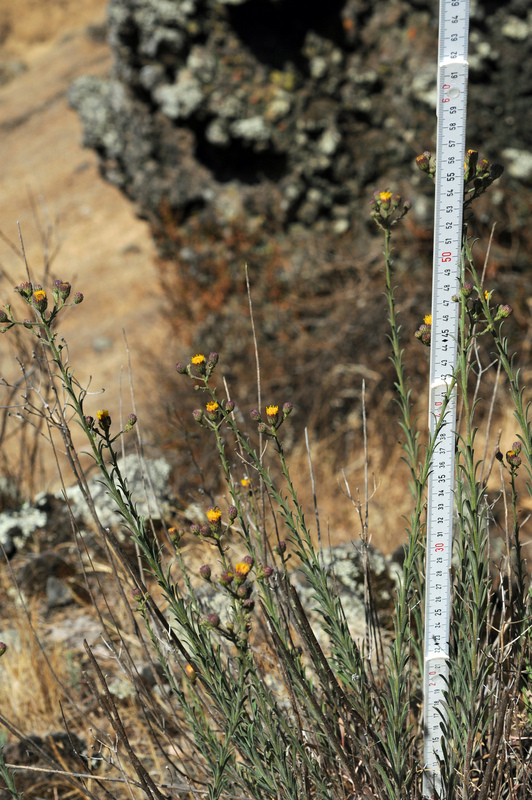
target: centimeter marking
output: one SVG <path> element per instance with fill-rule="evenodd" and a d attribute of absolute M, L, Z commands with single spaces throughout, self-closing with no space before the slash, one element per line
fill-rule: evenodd
<path fill-rule="evenodd" d="M 443 753 L 441 724 L 445 717 L 444 693 L 447 688 L 449 645 L 454 494 L 456 395 L 450 388 L 457 361 L 457 344 L 459 305 L 451 299 L 459 293 L 463 222 L 464 169 L 468 68 L 469 0 L 440 0 L 439 44 L 438 53 L 437 136 L 431 341 L 429 427 L 433 435 L 445 409 L 445 415 L 437 436 L 428 485 L 424 659 L 424 770 L 423 793 L 426 798 L 442 797 L 442 784 L 439 764 Z"/>

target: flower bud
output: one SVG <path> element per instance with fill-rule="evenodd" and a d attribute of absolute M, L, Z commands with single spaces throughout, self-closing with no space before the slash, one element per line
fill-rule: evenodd
<path fill-rule="evenodd" d="M 512 306 L 507 304 L 503 305 L 499 305 L 496 313 L 495 320 L 503 319 L 509 317 L 513 312 Z"/>
<path fill-rule="evenodd" d="M 184 529 L 177 530 L 174 526 L 168 530 L 169 537 L 174 547 L 178 548 L 180 542 L 185 533 Z"/>
<path fill-rule="evenodd" d="M 238 516 L 238 512 L 236 507 L 234 506 L 230 506 L 227 511 L 228 518 L 230 523 L 233 523 L 237 516 Z"/>
<path fill-rule="evenodd" d="M 241 599 L 245 599 L 244 600 L 248 598 L 251 592 L 251 586 L 248 584 L 244 585 L 239 585 L 236 591 L 237 596 Z"/>
<path fill-rule="evenodd" d="M 283 415 L 283 420 L 285 420 L 292 411 L 293 407 L 292 403 L 288 402 L 285 402 L 282 409 Z"/>
<path fill-rule="evenodd" d="M 220 623 L 220 618 L 218 614 L 213 612 L 213 613 L 208 614 L 206 619 L 209 626 L 215 629 L 219 627 Z"/>
<path fill-rule="evenodd" d="M 210 354 L 206 364 L 206 368 L 205 373 L 207 378 L 209 378 L 214 370 L 218 362 L 219 358 L 219 354 L 214 352 Z"/>
<path fill-rule="evenodd" d="M 196 422 L 201 423 L 203 419 L 203 411 L 200 409 L 195 409 L 192 413 L 192 415 Z"/>
<path fill-rule="evenodd" d="M 506 459 L 508 463 L 512 468 L 517 469 L 521 465 L 522 461 L 518 453 L 521 448 L 519 445 L 519 450 L 517 451 L 514 449 L 507 451 L 506 455 Z"/>
<path fill-rule="evenodd" d="M 0 642 L 0 657 L 4 655 L 7 649 L 7 644 L 1 641 Z"/>
<path fill-rule="evenodd" d="M 127 432 L 133 428 L 137 421 L 137 418 L 135 414 L 132 413 L 128 415 L 125 426 L 124 431 L 125 432 Z"/>
<path fill-rule="evenodd" d="M 232 583 L 234 578 L 234 574 L 227 570 L 222 573 L 220 577 L 219 582 L 222 586 L 227 587 Z"/>
<path fill-rule="evenodd" d="M 281 555 L 285 553 L 287 548 L 287 545 L 285 541 L 279 541 L 278 544 L 273 547 L 273 550 L 276 554 Z"/>
<path fill-rule="evenodd" d="M 56 302 L 60 300 L 65 301 L 69 297 L 71 290 L 71 283 L 59 280 L 55 280 L 53 283 L 52 290 L 53 295 Z"/>
<path fill-rule="evenodd" d="M 235 402 L 231 400 L 232 401 L 228 401 L 225 405 L 225 410 L 229 413 L 233 412 L 233 411 L 235 407 Z"/>
<path fill-rule="evenodd" d="M 187 372 L 187 366 L 180 363 L 177 363 L 175 366 L 176 371 L 180 374 L 186 374 Z"/>
<path fill-rule="evenodd" d="M 246 611 L 250 612 L 254 609 L 255 605 L 255 603 L 254 599 L 250 598 L 247 599 L 242 602 L 242 606 Z"/>
<path fill-rule="evenodd" d="M 193 685 L 196 681 L 196 677 L 197 679 L 196 673 L 192 665 L 188 664 L 187 664 L 185 668 L 185 672 L 188 678 Z"/>
<path fill-rule="evenodd" d="M 261 577 L 268 578 L 272 576 L 274 572 L 273 568 L 269 566 L 262 568 L 261 573 Z"/>
<path fill-rule="evenodd" d="M 261 420 L 261 415 L 259 410 L 257 409 L 253 409 L 250 413 L 251 419 L 256 422 L 260 422 Z"/>
<path fill-rule="evenodd" d="M 249 555 L 243 558 L 243 563 L 244 563 L 250 566 L 250 568 L 253 568 L 255 561 L 253 557 Z"/>
<path fill-rule="evenodd" d="M 200 534 L 200 527 L 198 524 L 194 523 L 190 526 L 189 530 L 192 535 L 197 536 Z"/>
<path fill-rule="evenodd" d="M 15 291 L 19 293 L 22 296 L 29 300 L 33 292 L 33 288 L 31 283 L 27 282 L 24 282 L 19 285 L 15 287 Z"/>
<path fill-rule="evenodd" d="M 2 310 L 0 310 L 0 324 L 8 321 L 8 317 L 6 313 Z"/>
<path fill-rule="evenodd" d="M 200 567 L 199 572 L 202 578 L 207 581 L 210 581 L 211 577 L 211 567 L 207 564 L 205 564 Z"/>
<path fill-rule="evenodd" d="M 83 302 L 84 296 L 81 292 L 76 292 L 73 297 L 73 303 L 75 304 L 79 304 Z"/>

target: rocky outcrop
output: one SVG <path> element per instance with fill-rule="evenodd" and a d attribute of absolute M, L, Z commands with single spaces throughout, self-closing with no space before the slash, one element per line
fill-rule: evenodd
<path fill-rule="evenodd" d="M 307 226 L 323 221 L 339 234 L 347 231 L 369 189 L 379 179 L 392 180 L 405 171 L 405 165 L 433 142 L 436 70 L 436 4 L 423 0 L 413 2 L 378 0 L 190 0 L 111 0 L 109 7 L 109 41 L 115 58 L 111 79 L 82 78 L 70 90 L 70 102 L 82 118 L 85 144 L 98 152 L 103 175 L 133 199 L 140 214 L 157 221 L 169 213 L 182 220 L 209 206 L 221 218 L 263 214 L 283 227 L 297 220 Z M 499 158 L 506 151 L 513 175 L 531 180 L 532 108 L 530 103 L 532 22 L 526 0 L 510 0 L 503 7 L 479 1 L 472 4 L 469 142 L 488 156 Z"/>
<path fill-rule="evenodd" d="M 148 218 L 161 255 L 161 274 L 177 349 L 172 361 L 189 358 L 191 352 L 221 351 L 224 374 L 244 405 L 256 401 L 255 368 L 243 265 L 248 263 L 265 396 L 276 402 L 290 401 L 298 411 L 289 427 L 297 441 L 305 424 L 319 437 L 333 433 L 338 464 L 353 459 L 354 435 L 359 427 L 363 378 L 367 406 L 379 422 L 374 452 L 387 457 L 398 433 L 390 414 L 395 381 L 386 338 L 380 234 L 369 220 L 368 203 L 375 189 L 391 188 L 412 200 L 413 208 L 396 237 L 398 302 L 405 341 L 411 337 L 430 307 L 433 186 L 413 165 L 417 154 L 434 146 L 437 20 L 437 2 L 420 0 L 110 0 L 108 20 L 114 67 L 107 81 L 86 76 L 71 87 L 70 101 L 82 120 L 84 143 L 98 152 L 102 174 L 131 198 L 139 215 Z M 532 106 L 529 101 L 531 21 L 526 0 L 511 0 L 503 5 L 477 1 L 471 3 L 468 145 L 508 168 L 495 190 L 477 204 L 472 234 L 487 241 L 493 220 L 498 222 L 491 250 L 490 280 L 496 276 L 500 298 L 515 306 L 510 326 L 519 326 L 520 340 L 529 341 L 527 298 L 532 291 L 526 254 L 532 245 L 528 222 L 527 184 L 532 180 Z M 410 360 L 413 397 L 425 396 L 427 359 L 417 348 Z M 179 408 L 185 391 L 170 385 Z M 167 355 L 157 377 L 168 370 Z"/>

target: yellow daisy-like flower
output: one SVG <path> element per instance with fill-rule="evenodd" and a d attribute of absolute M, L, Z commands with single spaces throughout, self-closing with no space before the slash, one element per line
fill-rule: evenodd
<path fill-rule="evenodd" d="M 206 515 L 209 522 L 214 523 L 218 522 L 220 520 L 222 512 L 218 507 L 213 507 L 208 509 L 207 510 Z"/>
<path fill-rule="evenodd" d="M 191 363 L 195 365 L 197 365 L 201 364 L 205 362 L 205 356 L 201 354 L 197 354 L 191 358 Z"/>
<path fill-rule="evenodd" d="M 46 292 L 43 290 L 38 290 L 34 292 L 33 296 L 35 301 L 39 303 L 45 300 L 46 298 Z"/>
<path fill-rule="evenodd" d="M 246 478 L 241 479 L 240 483 L 243 488 L 247 488 L 251 485 L 251 481 L 248 477 L 244 477 Z"/>
<path fill-rule="evenodd" d="M 430 314 L 424 316 L 424 323 L 427 325 L 431 325 L 432 321 L 432 315 Z"/>
<path fill-rule="evenodd" d="M 250 565 L 244 562 L 238 562 L 234 568 L 234 572 L 237 577 L 246 577 L 250 571 L 251 568 Z"/>
<path fill-rule="evenodd" d="M 387 202 L 392 198 L 393 194 L 393 193 L 389 191 L 384 191 L 386 192 L 380 192 L 379 197 L 379 199 L 383 202 Z"/>
<path fill-rule="evenodd" d="M 206 408 L 209 413 L 213 413 L 214 412 L 219 408 L 219 404 L 215 401 L 211 401 L 206 404 Z"/>
<path fill-rule="evenodd" d="M 100 422 L 108 420 L 110 415 L 109 416 L 109 411 L 106 409 L 101 409 L 103 410 L 98 410 L 96 414 L 97 417 Z"/>
<path fill-rule="evenodd" d="M 274 416 L 278 413 L 279 407 L 276 405 L 271 405 L 266 407 L 266 414 L 269 416 Z"/>
<path fill-rule="evenodd" d="M 486 301 L 489 300 L 491 293 L 490 291 L 486 290 L 484 292 L 484 297 Z"/>

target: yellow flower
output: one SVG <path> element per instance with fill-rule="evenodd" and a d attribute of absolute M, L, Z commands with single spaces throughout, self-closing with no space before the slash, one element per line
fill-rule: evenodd
<path fill-rule="evenodd" d="M 241 479 L 240 483 L 243 488 L 247 488 L 251 485 L 251 481 L 248 477 L 244 477 L 246 478 Z"/>
<path fill-rule="evenodd" d="M 101 409 L 103 410 L 98 410 L 96 415 L 98 419 L 100 422 L 108 420 L 110 415 L 107 409 Z"/>
<path fill-rule="evenodd" d="M 197 354 L 191 358 L 191 363 L 195 365 L 197 365 L 202 364 L 205 360 L 205 356 L 201 354 Z"/>
<path fill-rule="evenodd" d="M 215 401 L 211 401 L 206 404 L 206 408 L 209 413 L 213 413 L 214 412 L 219 408 L 219 404 Z"/>
<path fill-rule="evenodd" d="M 389 191 L 384 191 L 386 192 L 380 192 L 379 197 L 379 199 L 383 202 L 387 202 L 392 198 L 393 194 L 393 193 Z"/>
<path fill-rule="evenodd" d="M 222 512 L 218 507 L 214 507 L 207 509 L 206 515 L 210 523 L 215 523 L 220 520 Z"/>
<path fill-rule="evenodd" d="M 432 315 L 430 314 L 424 316 L 424 323 L 427 325 L 431 325 L 432 321 Z"/>
<path fill-rule="evenodd" d="M 244 562 L 240 562 L 235 565 L 234 572 L 237 577 L 243 577 L 247 576 L 251 568 L 250 565 Z"/>
<path fill-rule="evenodd" d="M 41 302 L 45 300 L 46 298 L 46 292 L 43 290 L 38 290 L 36 291 L 35 291 L 33 296 L 36 302 Z"/>
<path fill-rule="evenodd" d="M 487 290 L 485 290 L 484 293 L 484 297 L 486 301 L 488 301 L 490 297 L 491 294 L 492 293 Z"/>
<path fill-rule="evenodd" d="M 274 416 L 278 413 L 279 407 L 276 405 L 271 405 L 266 407 L 266 412 L 267 416 Z"/>

